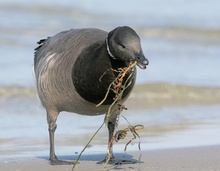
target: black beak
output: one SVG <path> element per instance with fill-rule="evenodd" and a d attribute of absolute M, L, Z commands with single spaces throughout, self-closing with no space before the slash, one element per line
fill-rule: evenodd
<path fill-rule="evenodd" d="M 142 69 L 146 69 L 146 67 L 149 63 L 148 59 L 144 56 L 143 52 L 141 50 L 141 52 L 135 55 L 135 60 L 137 61 L 137 65 Z"/>

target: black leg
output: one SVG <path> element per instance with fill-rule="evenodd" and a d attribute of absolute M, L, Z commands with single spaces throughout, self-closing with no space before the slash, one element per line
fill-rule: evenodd
<path fill-rule="evenodd" d="M 109 121 L 107 126 L 108 126 L 109 137 L 108 144 L 108 151 L 106 156 L 105 159 L 99 162 L 96 163 L 99 164 L 104 164 L 108 162 L 108 164 L 114 164 L 116 159 L 115 158 L 113 154 L 113 143 L 111 142 L 113 135 L 115 127 L 115 123 L 114 125 L 113 123 Z"/>
<path fill-rule="evenodd" d="M 49 124 L 49 129 L 48 127 L 49 133 L 50 147 L 50 160 L 52 163 L 50 164 L 54 163 L 51 161 L 55 161 L 57 158 L 55 154 L 54 139 L 54 135 L 57 125 L 56 123 L 52 123 L 54 124 Z"/>
<path fill-rule="evenodd" d="M 110 117 L 109 116 L 108 126 L 107 124 L 108 128 L 109 135 L 108 146 L 108 151 L 106 156 L 105 159 L 99 162 L 96 163 L 99 164 L 111 164 L 115 165 L 128 164 L 133 164 L 137 163 L 136 161 L 124 160 L 116 159 L 113 154 L 113 141 L 112 141 L 113 139 L 115 128 L 117 125 L 116 121 L 117 119 L 118 114 L 117 113 L 121 112 L 118 110 L 115 114 Z"/>
<path fill-rule="evenodd" d="M 53 165 L 68 165 L 73 164 L 73 162 L 58 160 L 55 154 L 54 139 L 54 134 L 57 127 L 56 121 L 57 119 L 57 117 L 59 113 L 55 111 L 49 111 L 51 112 L 47 112 L 47 118 L 49 129 L 48 127 L 49 133 L 50 149 L 50 164 Z"/>
<path fill-rule="evenodd" d="M 109 122 L 108 123 L 108 130 L 109 134 L 108 147 L 109 148 L 108 151 L 109 149 L 108 153 L 110 158 L 114 158 L 113 151 L 113 142 L 111 142 L 112 140 L 115 128 L 115 123 Z"/>

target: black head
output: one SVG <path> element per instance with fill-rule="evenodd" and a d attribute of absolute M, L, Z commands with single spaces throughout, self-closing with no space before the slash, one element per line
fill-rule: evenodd
<path fill-rule="evenodd" d="M 136 32 L 131 28 L 127 26 L 123 26 L 125 27 L 118 27 L 110 32 L 109 32 L 108 36 L 106 40 L 107 45 L 107 49 L 110 56 L 115 59 L 128 62 L 135 61 L 137 61 L 137 65 L 142 69 L 145 69 L 149 62 L 145 57 L 142 50 L 140 42 L 140 39 Z"/>

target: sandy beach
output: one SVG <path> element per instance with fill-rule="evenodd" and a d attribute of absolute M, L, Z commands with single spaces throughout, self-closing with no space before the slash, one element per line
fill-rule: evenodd
<path fill-rule="evenodd" d="M 142 152 L 142 164 L 122 165 L 115 166 L 109 165 L 105 166 L 96 164 L 97 161 L 101 160 L 104 156 L 104 154 L 96 155 L 86 155 L 82 156 L 79 164 L 75 167 L 74 171 L 85 171 L 89 170 L 94 171 L 100 170 L 101 171 L 119 170 L 128 171 L 132 170 L 143 171 L 205 171 L 215 171 L 220 170 L 220 146 L 204 146 L 202 147 L 186 148 L 146 151 Z M 42 156 L 42 157 L 23 158 L 17 159 L 2 159 L 0 162 L 0 170 L 3 171 L 62 171 L 72 171 L 72 165 L 58 166 L 53 166 L 48 163 L 47 157 Z M 138 158 L 138 154 L 136 151 L 125 156 L 126 159 L 133 158 Z M 70 160 L 74 160 L 78 156 L 63 156 L 62 159 Z M 122 157 L 124 154 L 116 154 L 117 157 Z"/>

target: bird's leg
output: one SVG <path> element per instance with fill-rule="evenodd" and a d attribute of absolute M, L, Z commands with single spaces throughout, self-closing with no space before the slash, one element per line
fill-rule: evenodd
<path fill-rule="evenodd" d="M 103 160 L 99 162 L 96 163 L 99 164 L 112 164 L 116 165 L 127 164 L 132 164 L 137 163 L 136 161 L 124 160 L 116 159 L 113 154 L 113 146 L 114 132 L 117 125 L 117 119 L 118 115 L 117 113 L 121 111 L 118 110 L 116 114 L 113 114 L 109 117 L 107 125 L 108 127 L 109 136 L 108 145 L 108 149 L 107 154 L 104 160 Z"/>
<path fill-rule="evenodd" d="M 54 111 L 49 111 L 51 112 L 47 112 L 47 117 L 49 134 L 50 148 L 50 156 L 49 161 L 50 159 L 50 164 L 55 165 L 68 165 L 73 164 L 73 162 L 58 160 L 55 154 L 54 139 L 54 134 L 57 127 L 56 121 L 59 113 Z"/>
<path fill-rule="evenodd" d="M 54 139 L 54 135 L 57 125 L 56 123 L 53 123 L 48 125 L 50 127 L 48 129 L 49 133 L 50 147 L 50 161 L 53 161 L 54 159 L 58 159 L 57 158 L 55 154 Z"/>
<path fill-rule="evenodd" d="M 111 163 L 113 161 L 114 161 L 115 158 L 113 154 L 113 136 L 115 128 L 115 123 L 113 123 L 110 121 L 109 120 L 108 125 L 109 136 L 108 145 L 108 149 L 106 159 L 110 160 L 106 162 Z"/>
<path fill-rule="evenodd" d="M 106 156 L 105 159 L 99 162 L 96 163 L 99 164 L 104 164 L 106 163 L 111 164 L 115 164 L 115 160 L 116 160 L 113 154 L 113 144 L 112 140 L 115 128 L 115 120 L 114 122 L 110 121 L 109 120 L 107 124 L 108 128 L 109 135 L 108 146 L 108 151 Z"/>

